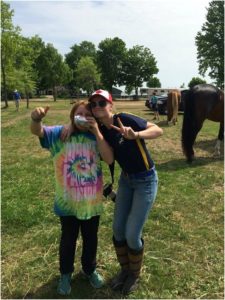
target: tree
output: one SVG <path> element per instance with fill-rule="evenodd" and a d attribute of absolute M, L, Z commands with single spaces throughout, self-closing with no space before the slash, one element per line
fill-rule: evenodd
<path fill-rule="evenodd" d="M 64 62 L 62 57 L 58 52 L 53 46 L 52 44 L 47 44 L 43 50 L 41 52 L 37 60 L 38 73 L 41 79 L 40 81 L 40 85 L 43 89 L 52 88 L 54 101 L 56 101 L 57 96 L 57 92 L 56 87 L 69 81 L 70 79 L 70 71 L 68 65 Z"/>
<path fill-rule="evenodd" d="M 98 72 L 97 73 L 97 68 L 93 61 L 93 59 L 89 57 L 82 57 L 79 62 L 77 68 L 77 78 L 76 78 L 78 86 L 87 92 L 88 95 L 93 91 L 100 80 L 100 76 Z"/>
<path fill-rule="evenodd" d="M 126 52 L 126 46 L 124 42 L 120 39 L 116 37 L 112 39 L 111 38 L 107 38 L 99 43 L 98 47 L 99 49 L 97 52 L 97 60 L 98 66 L 102 75 L 101 76 L 101 81 L 106 89 L 112 92 L 112 89 L 113 85 L 121 85 L 122 64 L 124 60 Z"/>
<path fill-rule="evenodd" d="M 65 60 L 71 70 L 72 76 L 70 81 L 68 85 L 72 93 L 73 93 L 75 89 L 76 91 L 78 87 L 76 80 L 77 76 L 77 70 L 78 64 L 81 58 L 84 57 L 88 56 L 88 57 L 92 58 L 93 62 L 96 63 L 96 55 L 97 57 L 95 45 L 91 42 L 87 41 L 83 41 L 79 44 L 75 44 L 71 47 L 71 51 L 65 55 Z"/>
<path fill-rule="evenodd" d="M 71 51 L 65 55 L 65 60 L 66 62 L 72 70 L 74 70 L 76 69 L 79 62 L 82 57 L 86 57 L 87 56 L 92 58 L 95 63 L 96 61 L 96 50 L 95 45 L 91 42 L 85 41 L 83 41 L 79 44 L 74 44 L 71 48 L 70 47 Z"/>
<path fill-rule="evenodd" d="M 92 42 L 86 41 L 82 41 L 79 46 L 80 48 L 80 58 L 89 56 L 88 57 L 92 58 L 93 62 L 96 63 L 97 55 L 96 49 L 94 44 Z"/>
<path fill-rule="evenodd" d="M 14 61 L 14 69 L 11 75 L 11 80 L 14 85 L 14 88 L 17 88 L 21 93 L 25 95 L 27 102 L 27 108 L 29 108 L 29 101 L 30 95 L 32 95 L 35 91 L 37 84 L 36 84 L 38 77 L 36 65 L 36 60 L 41 50 L 39 50 L 44 48 L 44 44 L 41 39 L 37 36 L 30 38 L 26 38 L 18 35 L 17 44 L 17 50 L 15 54 Z"/>
<path fill-rule="evenodd" d="M 127 86 L 132 86 L 135 90 L 136 97 L 134 98 L 138 99 L 138 87 L 142 86 L 143 82 L 149 81 L 149 79 L 153 77 L 153 74 L 158 73 L 158 69 L 156 65 L 156 61 L 153 55 L 149 49 L 142 46 L 137 45 L 127 51 L 126 57 L 122 66 L 123 74 L 123 83 Z"/>
<path fill-rule="evenodd" d="M 29 50 L 29 53 L 25 54 L 31 58 L 32 80 L 33 79 L 36 83 L 37 92 L 39 95 L 40 87 L 41 89 L 40 82 L 41 78 L 39 77 L 38 72 L 38 58 L 40 54 L 43 50 L 45 48 L 45 44 L 42 40 L 38 35 L 36 35 L 30 38 L 27 38 L 27 42 Z"/>
<path fill-rule="evenodd" d="M 125 91 L 129 96 L 131 94 L 133 87 L 128 85 L 125 87 Z"/>
<path fill-rule="evenodd" d="M 27 108 L 29 108 L 29 100 L 30 94 L 32 94 L 35 90 L 36 86 L 36 82 L 32 79 L 32 74 L 29 74 L 26 70 L 22 69 L 17 69 L 19 70 L 14 70 L 13 73 L 9 73 L 8 77 L 9 79 L 9 89 L 12 90 L 18 89 L 24 96 L 25 94 L 27 104 Z"/>
<path fill-rule="evenodd" d="M 1 4 L 1 73 L 2 83 L 3 97 L 5 102 L 5 106 L 7 109 L 8 105 L 8 95 L 7 97 L 8 92 L 9 80 L 8 75 L 13 72 L 14 64 L 14 58 L 16 50 L 17 42 L 20 31 L 20 27 L 15 27 L 12 22 L 12 18 L 14 14 L 14 10 L 10 10 L 10 5 L 2 1 Z"/>
<path fill-rule="evenodd" d="M 190 82 L 189 81 L 188 87 L 191 88 L 196 85 L 198 84 L 202 84 L 207 82 L 206 81 L 198 77 L 193 77 Z"/>
<path fill-rule="evenodd" d="M 2 3 L 1 9 L 2 15 L 1 23 L 2 25 L 2 49 L 1 56 L 2 62 L 1 69 L 3 93 L 4 94 L 5 106 L 8 107 L 7 92 L 12 90 L 17 89 L 24 95 L 26 96 L 27 102 L 27 109 L 29 106 L 29 95 L 34 92 L 36 85 L 37 76 L 34 64 L 38 47 L 37 46 L 37 42 L 34 45 L 34 41 L 37 41 L 37 39 L 40 44 L 40 39 L 34 38 L 29 39 L 24 37 L 20 35 L 20 28 L 14 26 L 12 22 L 12 18 L 14 11 L 10 9 L 9 4 Z"/>
<path fill-rule="evenodd" d="M 216 84 L 221 87 L 224 85 L 224 1 L 212 1 L 209 5 L 208 11 L 206 17 L 206 22 L 202 25 L 202 30 L 198 32 L 196 38 L 195 37 L 197 48 L 197 57 L 199 64 L 199 73 L 204 76 L 208 70 L 208 75 L 213 79 L 214 79 Z"/>
<path fill-rule="evenodd" d="M 150 87 L 148 88 L 152 87 L 152 88 L 156 87 L 160 88 L 161 87 L 161 83 L 159 79 L 156 77 L 150 77 L 148 81 L 147 82 L 147 87 Z"/>

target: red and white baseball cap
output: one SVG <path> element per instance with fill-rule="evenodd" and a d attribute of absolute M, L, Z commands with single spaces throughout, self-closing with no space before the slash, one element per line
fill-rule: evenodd
<path fill-rule="evenodd" d="M 109 92 L 105 90 L 99 89 L 100 90 L 96 90 L 95 92 L 91 93 L 93 94 L 89 97 L 89 101 L 91 101 L 94 97 L 99 96 L 103 97 L 106 100 L 111 103 L 112 103 L 112 96 Z"/>

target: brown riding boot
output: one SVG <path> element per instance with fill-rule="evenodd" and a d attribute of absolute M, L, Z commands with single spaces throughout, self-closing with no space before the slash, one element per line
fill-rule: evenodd
<path fill-rule="evenodd" d="M 125 281 L 123 286 L 122 293 L 126 295 L 128 294 L 137 288 L 137 285 L 139 280 L 139 276 L 140 276 L 143 259 L 144 251 L 144 246 L 139 250 L 128 249 L 129 265 L 129 274 Z"/>
<path fill-rule="evenodd" d="M 113 290 L 117 290 L 121 289 L 124 283 L 128 276 L 129 268 L 128 248 L 126 241 L 119 242 L 115 240 L 114 236 L 113 238 L 113 242 L 117 257 L 117 259 L 120 265 L 121 269 L 119 273 L 113 278 L 110 285 Z"/>

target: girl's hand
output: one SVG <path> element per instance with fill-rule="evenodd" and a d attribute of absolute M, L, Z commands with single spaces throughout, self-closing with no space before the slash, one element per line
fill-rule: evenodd
<path fill-rule="evenodd" d="M 117 119 L 119 126 L 119 127 L 112 125 L 110 125 L 111 127 L 121 133 L 121 135 L 125 138 L 130 140 L 135 139 L 139 138 L 138 137 L 138 132 L 135 132 L 131 127 L 127 127 L 123 125 L 119 117 Z"/>
<path fill-rule="evenodd" d="M 87 121 L 88 119 L 89 126 L 88 130 L 92 133 L 96 135 L 100 134 L 99 133 L 98 123 L 96 121 L 94 117 L 86 117 Z"/>
<path fill-rule="evenodd" d="M 49 106 L 48 106 L 44 108 L 42 107 L 38 107 L 34 109 L 36 110 L 32 111 L 31 116 L 32 119 L 35 120 L 41 121 L 43 117 L 44 118 L 45 117 L 49 109 Z"/>

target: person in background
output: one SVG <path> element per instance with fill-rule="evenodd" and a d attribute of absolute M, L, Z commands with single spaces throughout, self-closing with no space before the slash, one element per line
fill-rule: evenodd
<path fill-rule="evenodd" d="M 19 106 L 21 98 L 21 97 L 20 93 L 16 90 L 14 90 L 13 97 L 15 101 L 16 110 L 18 113 L 19 109 Z"/>
<path fill-rule="evenodd" d="M 59 263 L 61 275 L 57 290 L 60 295 L 69 295 L 71 291 L 71 280 L 74 269 L 74 262 L 76 247 L 79 232 L 80 230 L 83 242 L 81 262 L 83 271 L 93 287 L 98 288 L 102 287 L 103 283 L 103 279 L 96 270 L 97 236 L 100 215 L 103 209 L 102 202 L 103 185 L 102 178 L 102 173 L 100 161 L 100 155 L 105 162 L 109 164 L 113 163 L 113 154 L 112 150 L 104 139 L 95 120 L 90 112 L 88 104 L 84 102 L 78 102 L 72 108 L 70 114 L 70 122 L 72 130 L 72 134 L 69 140 L 65 142 L 61 141 L 60 137 L 63 126 L 42 126 L 42 120 L 47 114 L 48 108 L 38 107 L 31 114 L 31 131 L 34 135 L 38 136 L 42 147 L 49 150 L 53 159 L 55 171 L 55 187 L 56 191 L 55 196 L 54 210 L 56 215 L 59 216 L 61 224 L 61 237 L 59 251 Z"/>
<path fill-rule="evenodd" d="M 154 115 L 153 121 L 154 120 L 159 120 L 159 115 L 157 101 L 157 97 L 155 92 L 154 92 L 152 97 L 151 98 L 152 108 Z"/>
<path fill-rule="evenodd" d="M 103 90 L 97 90 L 90 96 L 89 101 L 92 112 L 94 116 L 98 121 L 100 130 L 105 139 L 112 148 L 114 152 L 114 156 L 121 168 L 121 173 L 118 184 L 118 189 L 115 204 L 113 224 L 113 241 L 118 261 L 121 267 L 120 271 L 111 282 L 111 288 L 114 290 L 121 290 L 123 294 L 128 294 L 136 288 L 141 271 L 144 251 L 144 240 L 142 236 L 143 227 L 147 219 L 157 195 L 158 179 L 157 172 L 153 161 L 145 143 L 145 139 L 155 139 L 162 135 L 163 131 L 158 126 L 132 114 L 125 113 L 113 114 L 113 103 L 111 94 L 107 91 Z"/>

